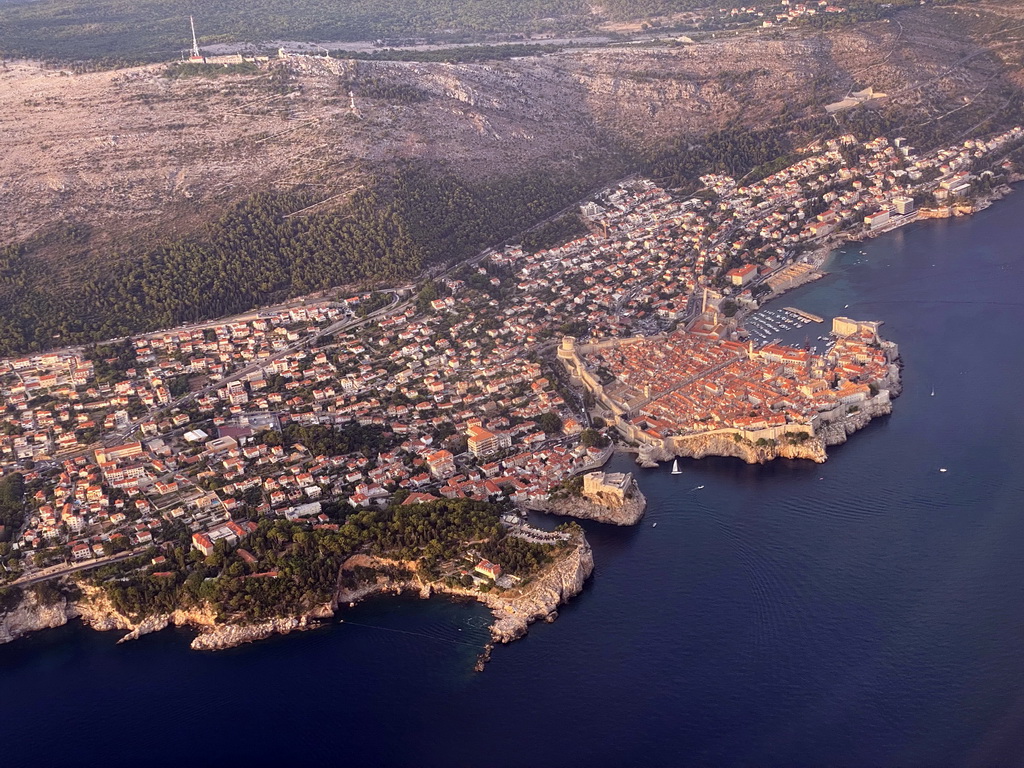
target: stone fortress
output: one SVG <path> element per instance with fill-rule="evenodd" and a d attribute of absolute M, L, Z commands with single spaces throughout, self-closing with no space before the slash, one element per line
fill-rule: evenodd
<path fill-rule="evenodd" d="M 557 353 L 575 385 L 584 387 L 595 399 L 594 413 L 614 425 L 621 436 L 639 447 L 639 463 L 648 465 L 677 456 L 735 455 L 749 462 L 763 462 L 780 456 L 824 462 L 826 446 L 840 443 L 875 417 L 891 412 L 891 398 L 901 391 L 897 345 L 879 337 L 880 322 L 837 317 L 831 325 L 836 347 L 826 355 L 814 355 L 805 350 L 770 344 L 757 349 L 752 344 L 708 338 L 686 332 L 578 344 L 574 337 L 564 337 Z"/>

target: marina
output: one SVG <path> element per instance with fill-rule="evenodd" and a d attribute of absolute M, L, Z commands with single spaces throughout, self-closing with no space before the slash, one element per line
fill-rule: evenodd
<path fill-rule="evenodd" d="M 822 319 L 791 308 L 779 309 L 763 308 L 756 311 L 744 319 L 742 325 L 750 339 L 758 346 L 773 342 L 777 342 L 793 336 L 793 331 L 799 330 L 812 323 L 824 322 Z M 788 342 L 793 343 L 792 337 Z"/>

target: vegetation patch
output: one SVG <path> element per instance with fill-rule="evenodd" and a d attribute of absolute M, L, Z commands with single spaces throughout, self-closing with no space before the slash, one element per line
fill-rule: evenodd
<path fill-rule="evenodd" d="M 410 578 L 412 573 L 397 565 L 388 573 L 365 567 L 341 574 L 341 565 L 354 555 L 362 554 L 395 562 L 416 562 L 418 575 L 428 580 L 451 579 L 461 583 L 461 572 L 475 557 L 484 557 L 501 566 L 503 572 L 525 580 L 553 559 L 566 544 L 538 544 L 511 537 L 499 522 L 500 506 L 464 499 L 350 512 L 335 528 L 278 520 L 263 520 L 256 531 L 233 549 L 219 541 L 209 557 L 190 547 L 185 530 L 159 566 L 149 564 L 152 553 L 85 573 L 80 579 L 106 592 L 116 610 L 134 620 L 183 608 L 209 609 L 223 621 L 261 621 L 277 617 L 299 615 L 331 600 L 339 584 L 352 587 L 383 574 L 395 578 Z M 339 515 L 342 508 L 327 506 Z"/>
<path fill-rule="evenodd" d="M 594 160 L 572 179 L 535 172 L 473 184 L 460 181 L 451 174 L 409 165 L 354 196 L 339 211 L 303 216 L 290 215 L 319 201 L 311 192 L 259 192 L 207 226 L 198 237 L 142 244 L 132 253 L 110 254 L 104 261 L 124 265 L 110 275 L 86 274 L 73 292 L 57 290 L 65 275 L 31 257 L 38 243 L 22 243 L 0 250 L 0 356 L 74 343 L 87 343 L 231 314 L 338 285 L 365 286 L 409 280 L 430 265 L 467 258 L 487 246 L 498 244 L 578 200 L 609 170 Z"/>

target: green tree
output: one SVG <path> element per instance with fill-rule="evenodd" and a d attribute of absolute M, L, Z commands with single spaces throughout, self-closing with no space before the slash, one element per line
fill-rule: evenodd
<path fill-rule="evenodd" d="M 555 434 L 561 432 L 563 425 L 562 420 L 556 412 L 547 412 L 538 417 L 537 423 L 546 434 Z"/>

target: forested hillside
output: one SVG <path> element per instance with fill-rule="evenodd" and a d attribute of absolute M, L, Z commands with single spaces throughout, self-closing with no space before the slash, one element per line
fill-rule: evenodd
<path fill-rule="evenodd" d="M 432 264 L 459 259 L 512 237 L 578 200 L 588 190 L 635 171 L 670 185 L 692 191 L 704 172 L 768 174 L 802 143 L 830 131 L 901 135 L 919 149 L 1021 122 L 1022 15 L 1014 0 L 988 0 L 969 15 L 954 8 L 887 9 L 892 19 L 824 31 L 803 27 L 654 45 L 573 45 L 528 52 L 514 44 L 489 52 L 481 47 L 371 56 L 370 62 L 320 56 L 288 57 L 231 68 L 155 66 L 82 72 L 21 61 L 0 63 L 0 129 L 6 149 L 0 164 L 0 355 L 56 347 L 217 317 L 333 286 L 405 282 Z M 325 0 L 296 0 L 286 8 L 237 0 L 204 7 L 188 2 L 43 0 L 0 4 L 0 48 L 32 39 L 54 51 L 156 51 L 155 45 L 187 43 L 187 14 L 195 11 L 204 45 L 216 34 L 302 39 L 315 26 L 327 38 L 381 36 L 357 19 L 388 25 L 388 35 L 454 21 L 481 29 L 575 13 L 575 0 L 473 0 L 330 4 Z M 691 7 L 693 0 L 617 0 L 592 8 L 594 19 Z M 875 107 L 827 117 L 824 105 L 868 84 L 891 95 Z M 538 229 L 524 244 L 532 250 L 579 231 L 579 220 L 568 216 Z"/>
<path fill-rule="evenodd" d="M 228 553 L 222 546 L 206 559 L 191 547 L 184 528 L 178 545 L 169 551 L 158 575 L 146 571 L 150 556 L 98 569 L 85 576 L 87 582 L 103 588 L 117 610 L 136 619 L 189 606 L 208 606 L 224 618 L 255 620 L 300 614 L 330 600 L 338 586 L 340 566 L 353 554 L 360 553 L 416 562 L 419 577 L 431 580 L 440 579 L 442 563 L 463 558 L 469 541 L 486 556 L 500 559 L 504 571 L 528 580 L 566 545 L 539 545 L 507 535 L 499 523 L 500 506 L 466 499 L 441 500 L 430 503 L 353 512 L 330 502 L 324 508 L 341 524 L 337 530 L 305 530 L 302 525 L 284 521 L 261 521 L 258 531 L 247 539 L 244 546 L 255 560 L 244 560 L 237 550 Z M 356 571 L 341 576 L 351 586 L 368 574 Z M 272 573 L 281 578 L 250 578 L 256 573 Z M 397 577 L 410 578 L 413 573 L 403 570 Z M 465 585 L 449 575 L 455 585 Z"/>
<path fill-rule="evenodd" d="M 467 257 L 486 246 L 499 243 L 576 201 L 596 184 L 609 181 L 615 165 L 593 163 L 572 178 L 556 178 L 537 172 L 471 186 L 450 175 L 408 166 L 368 190 L 357 192 L 342 210 L 316 215 L 288 217 L 314 201 L 309 193 L 257 193 L 206 228 L 200 236 L 140 247 L 136 252 L 110 256 L 125 267 L 108 276 L 89 279 L 69 290 L 58 287 L 58 277 L 31 259 L 32 242 L 0 251 L 0 354 L 110 338 L 238 312 L 289 297 L 340 285 L 363 286 L 412 278 L 428 265 Z"/>

